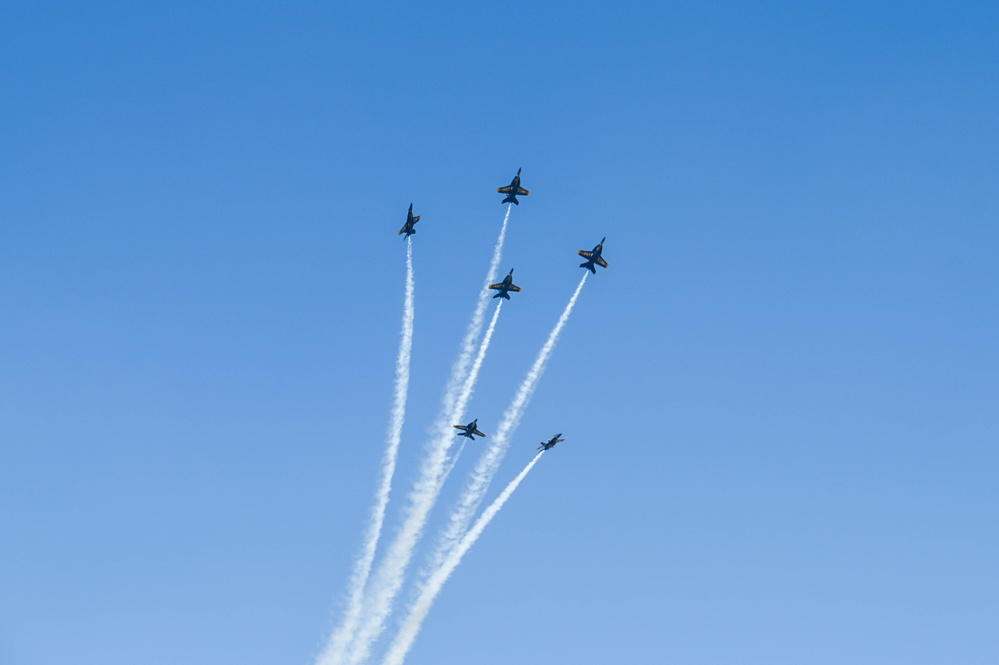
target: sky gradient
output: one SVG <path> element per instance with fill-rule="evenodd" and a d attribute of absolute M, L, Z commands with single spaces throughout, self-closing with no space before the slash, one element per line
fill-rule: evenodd
<path fill-rule="evenodd" d="M 542 1 L 485 6 L 474 3 L 9 3 L 0 9 L 0 299 L 0 664 L 312 664 L 343 608 L 344 593 L 372 503 L 390 415 L 404 292 L 406 243 L 395 235 L 414 203 L 415 332 L 409 400 L 385 534 L 394 534 L 506 210 L 495 191 L 520 168 L 530 194 L 511 213 L 500 275 L 514 268 L 521 291 L 505 304 L 467 418 L 491 434 L 581 276 L 576 251 L 606 239 L 608 269 L 588 279 L 486 501 L 490 501 L 531 460 L 537 443 L 561 431 L 567 440 L 545 454 L 456 570 L 429 615 L 407 663 L 760 663 L 995 663 L 999 658 L 999 427 L 999 39 L 996 3 L 565 3 Z M 431 546 L 480 450 L 470 441 L 433 515 L 423 547 Z"/>

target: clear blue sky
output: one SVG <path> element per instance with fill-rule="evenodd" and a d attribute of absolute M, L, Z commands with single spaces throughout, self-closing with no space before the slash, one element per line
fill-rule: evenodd
<path fill-rule="evenodd" d="M 568 440 L 543 458 L 462 564 L 434 607 L 408 663 L 759 663 L 999 663 L 999 267 L 999 10 L 995 3 L 563 3 L 6 3 L 0 14 L 0 664 L 310 664 L 332 624 L 368 514 L 388 418 L 402 303 L 405 245 L 395 234 L 415 203 L 416 329 L 411 392 L 395 499 L 408 488 L 505 210 L 494 192 L 520 167 L 532 195 L 513 211 L 502 273 L 512 267 L 523 290 L 505 308 L 469 415 L 490 433 L 579 278 L 577 251 L 605 237 L 610 269 L 590 278 L 497 480 L 505 484 L 530 458 L 537 441 L 562 431 Z M 453 478 L 475 463 L 471 443 Z"/>

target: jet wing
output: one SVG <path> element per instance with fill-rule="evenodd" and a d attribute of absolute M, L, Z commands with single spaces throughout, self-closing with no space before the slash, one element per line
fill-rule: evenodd
<path fill-rule="evenodd" d="M 519 195 L 526 196 L 530 195 L 530 191 L 525 189 L 521 187 L 517 187 L 517 194 Z"/>
<path fill-rule="evenodd" d="M 511 284 L 510 284 L 508 288 L 509 291 L 516 292 L 521 292 L 521 287 Z"/>
<path fill-rule="evenodd" d="M 601 257 L 596 259 L 596 263 L 601 266 L 605 268 L 609 267 L 608 263 Z"/>
<path fill-rule="evenodd" d="M 500 283 L 492 284 L 487 287 L 488 289 L 492 289 L 499 290 L 503 288 L 504 284 L 502 282 Z"/>
<path fill-rule="evenodd" d="M 579 255 L 584 257 L 585 258 L 591 258 L 593 255 L 592 251 L 580 250 L 578 252 Z"/>
<path fill-rule="evenodd" d="M 511 186 L 509 186 L 497 188 L 497 192 L 506 194 L 511 193 L 513 190 L 512 184 Z"/>
<path fill-rule="evenodd" d="M 487 435 L 477 429 L 474 429 L 472 433 L 478 436 L 482 437 L 486 437 Z"/>

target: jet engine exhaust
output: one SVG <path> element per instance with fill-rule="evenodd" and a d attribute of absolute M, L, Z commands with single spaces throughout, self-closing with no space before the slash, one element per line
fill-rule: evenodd
<path fill-rule="evenodd" d="M 431 556 L 425 574 L 433 575 L 466 531 L 508 449 L 511 436 L 516 429 L 542 376 L 560 335 L 576 303 L 588 276 L 588 271 L 582 278 L 508 408 L 487 451 L 480 457 L 445 529 L 442 533 Z"/>
<path fill-rule="evenodd" d="M 545 452 L 541 450 L 507 486 L 503 491 L 485 510 L 469 531 L 465 534 L 449 554 L 442 566 L 433 573 L 410 608 L 409 612 L 395 638 L 390 645 L 382 665 L 401 665 L 409 651 L 433 603 L 446 582 L 459 564 L 467 552 Z"/>
<path fill-rule="evenodd" d="M 400 344 L 397 358 L 394 397 L 385 450 L 383 454 L 380 472 L 380 481 L 360 554 L 355 562 L 353 571 L 348 584 L 348 603 L 342 621 L 331 637 L 317 663 L 338 663 L 343 660 L 347 647 L 355 632 L 361 615 L 364 588 L 368 580 L 383 526 L 397 460 L 402 430 L 404 424 L 410 374 L 415 312 L 413 254 L 412 238 L 407 236 L 406 279 L 404 309 Z"/>
<path fill-rule="evenodd" d="M 473 391 L 481 361 L 469 371 L 476 340 L 482 329 L 486 307 L 491 298 L 486 287 L 496 280 L 512 206 L 508 206 L 493 253 L 486 279 L 446 388 L 441 412 L 432 429 L 435 434 L 420 469 L 419 476 L 409 494 L 402 525 L 378 569 L 369 592 L 364 599 L 363 620 L 350 647 L 347 662 L 353 665 L 366 661 L 370 655 L 372 645 L 383 632 L 394 601 L 403 583 L 407 569 L 431 511 L 438 497 L 446 477 L 447 453 L 454 441 L 451 425 L 462 414 Z M 491 339 L 491 329 L 480 345 L 479 356 L 483 357 Z M 499 306 L 494 315 L 494 322 L 500 311 Z"/>

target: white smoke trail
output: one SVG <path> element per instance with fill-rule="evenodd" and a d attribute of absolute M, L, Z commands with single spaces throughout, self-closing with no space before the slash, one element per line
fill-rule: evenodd
<path fill-rule="evenodd" d="M 468 532 L 451 552 L 442 566 L 433 573 L 413 604 L 398 633 L 390 645 L 382 665 L 401 665 L 409 651 L 433 603 L 443 587 L 464 556 L 476 541 L 488 524 L 499 511 L 545 452 L 541 450 L 520 473 L 486 509 Z"/>
<path fill-rule="evenodd" d="M 464 390 L 466 385 L 462 385 L 468 375 L 468 366 L 475 348 L 475 342 L 481 332 L 484 321 L 485 311 L 490 299 L 490 295 L 487 286 L 496 281 L 510 215 L 512 204 L 508 205 L 484 284 L 463 341 L 459 357 L 454 366 L 446 390 L 444 400 L 444 413 L 438 423 L 450 420 L 459 394 L 459 386 Z"/>
<path fill-rule="evenodd" d="M 450 427 L 449 422 L 454 418 L 453 413 L 460 394 L 467 388 L 467 377 L 469 377 L 469 364 L 472 360 L 472 355 L 475 350 L 475 342 L 481 332 L 484 323 L 485 311 L 490 299 L 490 294 L 487 287 L 497 279 L 512 203 L 508 205 L 484 284 L 461 346 L 458 358 L 453 365 L 442 402 L 442 410 L 434 426 L 436 430 L 446 429 Z"/>
<path fill-rule="evenodd" d="M 517 427 L 544 371 L 558 339 L 576 303 L 589 272 L 586 272 L 569 301 L 511 403 L 507 409 L 488 450 L 479 459 L 467 485 L 449 519 L 448 523 L 440 537 L 427 565 L 427 574 L 431 575 L 442 563 L 466 531 L 508 449 L 510 437 Z"/>
<path fill-rule="evenodd" d="M 452 420 L 461 418 L 473 393 L 476 382 L 487 351 L 490 345 L 503 304 L 501 299 L 497 304 L 494 314 L 484 335 L 471 369 L 453 406 Z"/>
<path fill-rule="evenodd" d="M 452 369 L 443 400 L 442 410 L 432 429 L 435 434 L 409 497 L 402 526 L 378 569 L 369 594 L 365 597 L 364 619 L 351 646 L 347 662 L 356 665 L 367 660 L 373 643 L 383 632 L 394 601 L 401 587 L 414 550 L 420 539 L 430 511 L 437 500 L 444 481 L 448 450 L 454 442 L 453 424 L 463 413 L 474 387 L 481 360 L 469 371 L 476 340 L 482 329 L 486 307 L 490 298 L 487 286 L 496 280 L 511 209 L 508 205 L 484 285 L 463 342 L 459 356 Z M 491 329 L 480 346 L 479 356 L 483 357 L 492 335 Z M 493 323 L 500 312 L 498 306 Z"/>
<path fill-rule="evenodd" d="M 455 416 L 452 420 L 459 420 L 472 396 L 477 377 L 492 339 L 502 306 L 502 300 L 497 303 L 496 309 L 480 345 L 479 350 L 465 383 L 455 405 L 454 412 Z M 466 441 L 462 439 L 459 449 L 448 461 L 441 478 L 442 486 L 453 469 L 465 447 Z"/>
<path fill-rule="evenodd" d="M 445 481 L 453 470 L 465 447 L 466 443 L 463 439 L 459 444 L 458 450 L 452 457 L 448 459 L 447 464 L 442 476 Z"/>
<path fill-rule="evenodd" d="M 369 577 L 385 517 L 404 423 L 410 373 L 415 313 L 413 254 L 412 237 L 407 237 L 406 279 L 404 308 L 401 337 L 396 366 L 396 375 L 393 406 L 387 436 L 387 445 L 382 457 L 381 478 L 360 554 L 356 561 L 348 586 L 348 603 L 343 620 L 331 637 L 326 647 L 317 660 L 319 664 L 338 663 L 343 660 L 347 646 L 356 631 L 362 608 L 363 592 Z"/>

